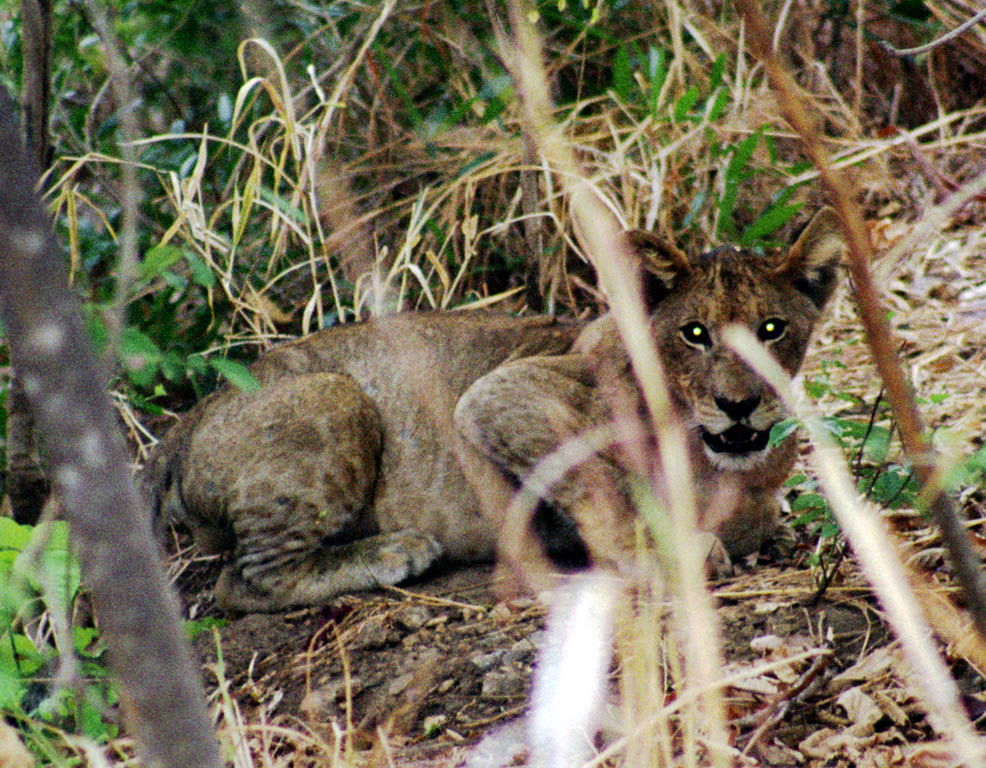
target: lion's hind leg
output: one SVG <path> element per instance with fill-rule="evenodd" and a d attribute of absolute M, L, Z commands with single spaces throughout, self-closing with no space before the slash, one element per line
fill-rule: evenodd
<path fill-rule="evenodd" d="M 439 547 L 429 535 L 414 531 L 380 532 L 372 506 L 378 475 L 383 432 L 376 406 L 354 379 L 338 373 L 305 374 L 269 383 L 256 392 L 230 392 L 207 410 L 192 439 L 182 485 L 184 499 L 197 540 L 210 541 L 209 531 L 222 530 L 231 556 L 215 588 L 220 607 L 244 611 L 269 611 L 324 602 L 338 594 L 393 583 L 422 572 L 439 557 Z"/>

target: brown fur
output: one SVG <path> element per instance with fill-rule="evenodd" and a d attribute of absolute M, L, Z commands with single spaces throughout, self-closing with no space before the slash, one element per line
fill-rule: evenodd
<path fill-rule="evenodd" d="M 323 602 L 342 592 L 392 584 L 420 573 L 440 559 L 462 562 L 493 557 L 499 521 L 482 518 L 478 497 L 458 463 L 451 428 L 514 485 L 521 485 L 541 459 L 587 430 L 609 424 L 618 400 L 637 397 L 635 382 L 612 319 L 606 315 L 588 324 L 450 313 L 399 316 L 325 330 L 272 350 L 253 366 L 260 391 L 221 390 L 199 404 L 165 438 L 149 459 L 143 480 L 159 516 L 185 521 L 205 549 L 232 553 L 215 591 L 222 607 L 244 610 L 270 610 Z M 720 343 L 720 332 L 727 323 L 741 323 L 761 335 L 788 373 L 797 372 L 818 314 L 833 289 L 841 242 L 831 210 L 821 211 L 787 253 L 775 261 L 727 247 L 692 259 L 645 233 L 630 233 L 644 269 L 644 291 L 651 308 L 651 329 L 668 377 L 671 397 L 687 428 L 700 508 L 710 509 L 722 489 L 735 489 L 738 501 L 724 518 L 704 521 L 734 557 L 757 549 L 777 525 L 775 492 L 792 466 L 795 448 L 792 440 L 773 450 L 759 445 L 765 431 L 786 415 L 772 393 Z M 563 549 L 581 538 L 593 562 L 620 562 L 634 542 L 631 504 L 599 505 L 599 489 L 627 501 L 627 472 L 618 448 L 606 447 L 550 487 L 540 488 L 550 530 L 538 531 Z"/>

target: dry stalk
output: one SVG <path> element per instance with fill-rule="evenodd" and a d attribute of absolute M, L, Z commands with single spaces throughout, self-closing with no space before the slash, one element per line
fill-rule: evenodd
<path fill-rule="evenodd" d="M 101 3 L 88 2 L 90 18 L 104 46 L 107 66 L 111 72 L 113 93 L 119 106 L 121 135 L 123 139 L 119 146 L 121 158 L 122 208 L 119 255 L 115 273 L 117 279 L 116 304 L 111 332 L 113 338 L 107 349 L 116 348 L 116 337 L 123 328 L 123 313 L 128 297 L 129 290 L 136 276 L 137 258 L 137 220 L 141 198 L 141 190 L 137 176 L 137 157 L 134 143 L 138 134 L 137 120 L 134 112 L 136 101 L 130 68 L 124 58 L 117 35 L 110 23 L 107 11 Z"/>
<path fill-rule="evenodd" d="M 986 18 L 986 9 L 983 9 L 953 29 L 932 41 L 926 44 L 916 47 L 905 49 L 897 49 L 885 41 L 881 41 L 881 47 L 893 55 L 900 57 L 913 56 L 931 51 L 951 41 L 981 21 Z"/>
<path fill-rule="evenodd" d="M 765 20 L 756 4 L 748 0 L 740 0 L 740 6 L 746 21 L 748 38 L 754 54 L 762 61 L 786 119 L 801 138 L 806 153 L 813 162 L 839 216 L 848 247 L 850 272 L 865 336 L 895 415 L 905 453 L 913 465 L 931 516 L 939 528 L 980 637 L 986 640 L 986 578 L 949 495 L 940 487 L 940 479 L 913 393 L 896 356 L 898 344 L 888 324 L 869 266 L 873 259 L 872 248 L 855 197 L 853 186 L 847 177 L 832 168 L 807 104 L 787 70 L 772 48 Z"/>
<path fill-rule="evenodd" d="M 524 127 L 560 179 L 570 202 L 575 228 L 593 262 L 629 356 L 652 420 L 653 433 L 657 436 L 662 476 L 667 479 L 672 550 L 677 555 L 678 617 L 685 635 L 695 641 L 683 644 L 689 685 L 702 693 L 698 698 L 706 718 L 702 724 L 710 743 L 727 744 L 721 695 L 715 685 L 721 666 L 716 620 L 704 582 L 704 556 L 695 533 L 695 503 L 683 429 L 674 417 L 665 387 L 662 367 L 652 341 L 637 278 L 630 266 L 633 262 L 621 228 L 597 192 L 583 176 L 572 149 L 551 117 L 552 105 L 541 55 L 542 45 L 521 0 L 512 0 L 509 6 L 516 50 L 505 58 L 513 61 L 513 73 L 520 94 Z M 714 766 L 729 761 L 721 751 L 711 751 Z"/>

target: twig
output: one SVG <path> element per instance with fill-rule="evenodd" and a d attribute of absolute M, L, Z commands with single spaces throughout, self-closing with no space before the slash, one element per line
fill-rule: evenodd
<path fill-rule="evenodd" d="M 765 21 L 757 6 L 749 0 L 741 0 L 740 4 L 746 21 L 751 48 L 763 64 L 788 122 L 801 137 L 805 151 L 816 167 L 840 219 L 849 251 L 849 269 L 866 338 L 896 417 L 905 453 L 914 467 L 915 474 L 929 502 L 929 513 L 939 528 L 980 637 L 986 640 L 986 577 L 981 571 L 979 558 L 970 543 L 950 497 L 941 487 L 932 451 L 924 436 L 924 428 L 913 393 L 895 354 L 897 343 L 890 328 L 869 268 L 873 258 L 872 248 L 858 207 L 855 202 L 855 191 L 845 175 L 832 168 L 808 109 L 793 80 L 771 47 Z"/>
<path fill-rule="evenodd" d="M 754 721 L 761 723 L 752 734 L 742 751 L 742 755 L 748 755 L 753 748 L 767 731 L 781 721 L 787 712 L 831 661 L 833 657 L 831 652 L 816 658 L 810 666 L 790 688 L 778 694 L 764 707 L 753 715 Z"/>
<path fill-rule="evenodd" d="M 986 9 L 983 9 L 972 17 L 955 28 L 936 39 L 924 45 L 907 49 L 897 49 L 886 41 L 880 41 L 880 46 L 890 54 L 900 57 L 904 57 L 916 55 L 930 51 L 945 44 L 960 35 L 980 21 L 986 18 Z"/>

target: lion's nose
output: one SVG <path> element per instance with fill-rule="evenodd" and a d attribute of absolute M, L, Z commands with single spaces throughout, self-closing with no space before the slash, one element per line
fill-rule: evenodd
<path fill-rule="evenodd" d="M 735 421 L 739 421 L 749 416 L 757 407 L 761 401 L 760 396 L 754 396 L 739 401 L 735 401 L 717 397 L 714 398 L 717 407 L 728 416 Z"/>

